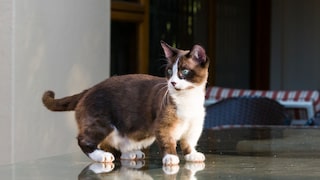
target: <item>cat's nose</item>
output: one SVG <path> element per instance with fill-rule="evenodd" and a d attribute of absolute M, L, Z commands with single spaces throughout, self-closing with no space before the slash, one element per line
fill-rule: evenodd
<path fill-rule="evenodd" d="M 171 82 L 171 83 L 175 88 L 175 85 L 178 83 L 175 82 Z"/>

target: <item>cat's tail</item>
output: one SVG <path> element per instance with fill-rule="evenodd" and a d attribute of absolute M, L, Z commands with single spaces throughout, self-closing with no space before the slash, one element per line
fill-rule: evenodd
<path fill-rule="evenodd" d="M 53 91 L 47 91 L 43 94 L 42 99 L 43 104 L 50 110 L 53 111 L 71 111 L 75 109 L 79 101 L 88 90 L 86 90 L 82 92 L 81 93 L 66 97 L 59 99 L 55 99 L 55 95 Z"/>

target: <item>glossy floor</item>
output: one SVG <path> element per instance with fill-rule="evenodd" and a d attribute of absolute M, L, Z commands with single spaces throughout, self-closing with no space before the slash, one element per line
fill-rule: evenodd
<path fill-rule="evenodd" d="M 205 163 L 187 163 L 182 161 L 179 166 L 163 167 L 161 163 L 161 158 L 153 148 L 145 161 L 117 161 L 111 164 L 107 164 L 93 163 L 81 152 L 16 164 L 0 166 L 0 175 L 1 179 L 23 180 L 34 179 L 124 179 L 199 179 L 291 179 L 320 179 L 320 168 L 320 141 L 319 130 L 313 129 L 273 129 L 267 133 L 264 128 L 261 132 L 261 128 L 257 134 L 257 130 L 243 129 L 239 132 L 233 130 L 228 132 L 205 132 L 204 136 L 200 142 L 200 147 L 206 154 L 206 159 Z M 249 134 L 254 135 L 254 139 L 248 135 L 248 131 L 252 131 Z M 237 132 L 237 137 L 233 135 Z M 244 136 L 246 139 L 239 138 Z M 257 139 L 257 135 L 261 137 Z M 212 149 L 214 145 L 216 148 Z"/>

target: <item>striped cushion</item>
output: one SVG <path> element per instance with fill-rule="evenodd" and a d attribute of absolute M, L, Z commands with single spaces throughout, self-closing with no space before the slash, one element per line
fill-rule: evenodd
<path fill-rule="evenodd" d="M 308 102 L 312 102 L 315 113 L 320 112 L 320 98 L 319 91 L 315 90 L 290 91 L 266 91 L 258 90 L 236 89 L 227 88 L 219 87 L 215 87 L 217 86 L 213 87 L 208 87 L 207 89 L 206 96 L 206 100 L 209 101 L 218 101 L 223 99 L 232 97 L 251 96 L 258 96 L 270 98 L 279 101 L 289 101 L 302 102 L 300 101 Z M 307 119 L 307 113 L 305 109 L 288 109 L 288 114 L 294 119 Z"/>

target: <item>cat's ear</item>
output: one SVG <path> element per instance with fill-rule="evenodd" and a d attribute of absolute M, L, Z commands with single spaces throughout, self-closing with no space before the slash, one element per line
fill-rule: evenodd
<path fill-rule="evenodd" d="M 207 58 L 206 53 L 204 48 L 199 45 L 194 45 L 190 53 L 191 56 L 193 60 L 194 60 L 200 64 L 205 64 L 207 62 Z"/>
<path fill-rule="evenodd" d="M 166 59 L 167 58 L 170 58 L 176 55 L 177 54 L 176 49 L 172 47 L 165 42 L 161 40 L 160 42 L 163 50 L 165 54 Z"/>

